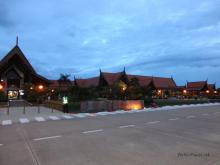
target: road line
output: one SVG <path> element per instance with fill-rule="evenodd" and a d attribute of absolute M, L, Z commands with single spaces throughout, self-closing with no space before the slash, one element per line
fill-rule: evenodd
<path fill-rule="evenodd" d="M 192 115 L 190 116 L 185 117 L 188 119 L 195 118 L 195 116 Z"/>
<path fill-rule="evenodd" d="M 35 141 L 45 140 L 50 139 L 59 138 L 63 136 L 57 135 L 59 136 L 55 136 L 45 137 L 32 139 Z"/>
<path fill-rule="evenodd" d="M 25 123 L 29 123 L 30 121 L 26 118 L 21 118 L 19 119 L 20 123 L 24 124 Z"/>
<path fill-rule="evenodd" d="M 178 118 L 172 118 L 168 120 L 173 121 L 180 119 Z"/>
<path fill-rule="evenodd" d="M 60 119 L 56 116 L 49 116 L 49 119 L 54 120 L 58 120 Z"/>
<path fill-rule="evenodd" d="M 219 114 L 220 112 L 216 112 L 213 114 Z"/>
<path fill-rule="evenodd" d="M 147 122 L 147 124 L 155 124 L 161 122 L 159 121 L 155 121 L 151 122 Z"/>
<path fill-rule="evenodd" d="M 0 146 L 3 146 L 3 144 L 0 144 Z"/>
<path fill-rule="evenodd" d="M 96 129 L 98 130 L 94 130 L 86 131 L 82 132 L 83 134 L 94 133 L 103 131 L 103 129 Z"/>
<path fill-rule="evenodd" d="M 201 115 L 203 116 L 208 116 L 210 114 L 205 113 L 203 114 Z"/>
<path fill-rule="evenodd" d="M 62 117 L 66 119 L 72 119 L 73 117 L 69 115 L 63 115 Z"/>
<path fill-rule="evenodd" d="M 119 126 L 119 128 L 123 128 L 134 127 L 136 125 L 126 125 L 122 126 Z"/>
<path fill-rule="evenodd" d="M 11 125 L 12 123 L 12 121 L 10 120 L 4 120 L 3 122 L 2 120 L 2 125 Z"/>
<path fill-rule="evenodd" d="M 35 117 L 35 120 L 39 122 L 42 122 L 46 120 L 42 117 Z"/>

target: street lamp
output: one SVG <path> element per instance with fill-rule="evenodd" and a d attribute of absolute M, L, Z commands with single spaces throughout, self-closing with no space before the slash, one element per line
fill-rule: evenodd
<path fill-rule="evenodd" d="M 44 86 L 43 85 L 39 85 L 38 88 L 39 90 L 43 90 Z"/>

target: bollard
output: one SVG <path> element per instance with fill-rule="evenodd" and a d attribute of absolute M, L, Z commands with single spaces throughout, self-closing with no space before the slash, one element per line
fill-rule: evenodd
<path fill-rule="evenodd" d="M 25 102 L 24 101 L 23 108 L 23 114 L 27 113 L 26 112 L 25 106 Z"/>
<path fill-rule="evenodd" d="M 52 103 L 51 106 L 51 111 L 53 114 L 54 111 Z"/>
<path fill-rule="evenodd" d="M 7 115 L 9 115 L 9 105 L 8 103 L 7 110 Z"/>
<path fill-rule="evenodd" d="M 40 113 L 40 105 L 38 103 L 38 113 Z"/>

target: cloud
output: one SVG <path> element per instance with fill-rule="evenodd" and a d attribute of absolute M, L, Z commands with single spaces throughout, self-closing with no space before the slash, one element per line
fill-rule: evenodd
<path fill-rule="evenodd" d="M 214 73 L 210 74 L 211 80 L 220 84 L 220 78 L 216 76 L 219 72 L 215 68 L 219 68 L 220 52 L 220 2 L 217 0 L 183 0 L 179 1 L 171 0 L 110 0 L 85 0 L 79 1 L 63 0 L 62 2 L 57 0 L 48 1 L 22 0 L 20 1 L 4 1 L 0 2 L 0 27 L 10 27 L 10 33 L 6 34 L 0 30 L 0 44 L 5 46 L 0 48 L 0 52 L 9 49 L 13 46 L 15 37 L 18 33 L 20 40 L 19 44 L 33 64 L 37 71 L 47 77 L 53 78 L 57 78 L 60 73 L 68 73 L 82 77 L 87 77 L 97 75 L 100 67 L 106 71 L 121 71 L 125 65 L 127 70 L 133 73 L 166 76 L 175 75 L 179 83 L 184 83 L 186 79 L 209 77 L 209 69 Z M 182 69 L 189 71 L 188 73 L 182 71 Z"/>

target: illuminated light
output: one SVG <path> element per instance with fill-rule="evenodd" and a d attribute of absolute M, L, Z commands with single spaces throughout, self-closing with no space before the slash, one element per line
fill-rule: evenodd
<path fill-rule="evenodd" d="M 53 94 L 54 90 L 54 89 L 52 89 L 51 91 Z"/>
<path fill-rule="evenodd" d="M 45 87 L 43 85 L 39 85 L 38 88 L 39 89 L 41 90 Z"/>
<path fill-rule="evenodd" d="M 3 88 L 3 85 L 1 83 L 0 85 L 0 90 L 4 89 Z"/>
<path fill-rule="evenodd" d="M 186 94 L 187 92 L 187 90 L 183 90 L 183 93 Z"/>
<path fill-rule="evenodd" d="M 30 90 L 33 90 L 33 87 L 30 87 Z"/>
<path fill-rule="evenodd" d="M 207 95 L 209 93 L 211 92 L 208 90 L 206 90 Z"/>
<path fill-rule="evenodd" d="M 160 94 L 163 92 L 160 90 L 158 90 L 157 93 Z"/>
<path fill-rule="evenodd" d="M 1 83 L 2 82 L 5 80 L 1 79 Z"/>
<path fill-rule="evenodd" d="M 141 104 L 137 103 L 129 103 L 127 104 L 125 109 L 128 110 L 138 110 L 142 109 L 142 108 Z"/>
<path fill-rule="evenodd" d="M 215 94 L 217 94 L 217 91 L 214 91 Z"/>

